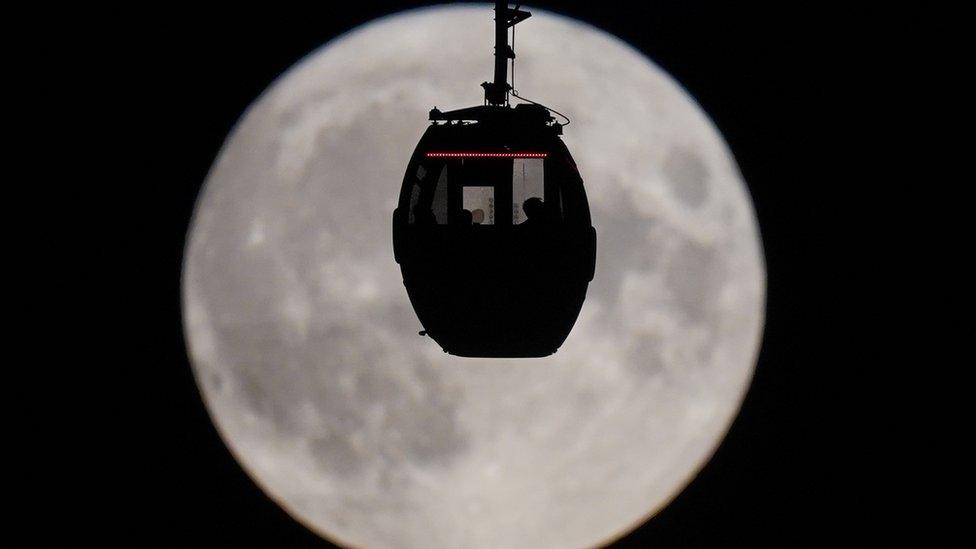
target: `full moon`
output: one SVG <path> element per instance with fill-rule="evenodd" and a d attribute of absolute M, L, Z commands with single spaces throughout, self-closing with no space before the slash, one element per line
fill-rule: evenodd
<path fill-rule="evenodd" d="M 224 143 L 201 192 L 188 234 L 183 277 L 184 326 L 193 369 L 211 417 L 236 459 L 267 494 L 299 522 L 335 544 L 363 547 L 579 547 L 606 544 L 626 534 L 668 504 L 710 458 L 737 412 L 753 372 L 764 320 L 765 270 L 755 213 L 734 159 L 715 127 L 687 93 L 649 59 L 614 36 L 572 19 L 538 10 L 517 29 L 515 86 L 519 94 L 553 107 L 573 119 L 563 135 L 585 182 L 598 240 L 597 271 L 576 326 L 557 354 L 541 359 L 474 359 L 449 356 L 420 331 L 392 254 L 391 218 L 406 165 L 434 105 L 444 110 L 482 104 L 481 82 L 492 77 L 493 15 L 489 5 L 428 8 L 389 16 L 356 29 L 315 51 L 279 78 L 252 104 Z"/>

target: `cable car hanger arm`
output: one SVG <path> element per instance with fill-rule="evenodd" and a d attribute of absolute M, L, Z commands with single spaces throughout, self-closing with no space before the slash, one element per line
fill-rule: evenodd
<path fill-rule="evenodd" d="M 508 95 L 512 88 L 507 81 L 507 71 L 508 59 L 515 59 L 515 54 L 508 42 L 508 29 L 530 17 L 532 13 L 518 9 L 521 4 L 517 4 L 515 9 L 508 8 L 508 2 L 496 0 L 495 5 L 495 14 L 494 81 L 481 83 L 485 93 L 485 103 L 489 105 L 503 106 L 509 104 Z"/>

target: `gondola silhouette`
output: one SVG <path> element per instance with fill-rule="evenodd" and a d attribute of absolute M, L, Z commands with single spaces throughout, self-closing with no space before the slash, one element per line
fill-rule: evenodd
<path fill-rule="evenodd" d="M 596 232 L 592 225 L 583 183 L 573 158 L 560 138 L 563 127 L 552 115 L 554 111 L 534 102 L 510 104 L 510 94 L 522 100 L 507 82 L 507 63 L 516 57 L 508 43 L 508 30 L 531 15 L 527 12 L 509 8 L 507 2 L 495 2 L 495 81 L 483 83 L 485 104 L 446 112 L 433 108 L 429 116 L 432 123 L 421 138 L 409 162 L 393 217 L 393 244 L 395 260 L 400 264 L 404 285 L 424 331 L 448 353 L 468 357 L 540 357 L 554 354 L 570 333 L 580 311 L 595 270 Z"/>

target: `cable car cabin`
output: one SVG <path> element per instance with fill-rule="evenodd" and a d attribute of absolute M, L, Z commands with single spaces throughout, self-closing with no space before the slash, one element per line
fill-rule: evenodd
<path fill-rule="evenodd" d="M 444 113 L 431 110 L 432 124 L 420 140 L 407 168 L 393 220 L 394 254 L 412 304 L 426 332 L 450 354 L 472 357 L 539 357 L 553 354 L 569 335 L 582 306 L 589 281 L 594 275 L 596 239 L 581 178 L 548 110 L 538 105 L 520 104 L 514 107 L 488 105 Z"/>

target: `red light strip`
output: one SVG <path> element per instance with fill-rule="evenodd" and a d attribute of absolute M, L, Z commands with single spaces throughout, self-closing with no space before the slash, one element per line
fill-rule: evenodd
<path fill-rule="evenodd" d="M 445 157 L 454 158 L 477 157 L 521 158 L 545 158 L 548 153 L 530 152 L 442 152 L 429 152 L 425 154 L 429 158 Z"/>

